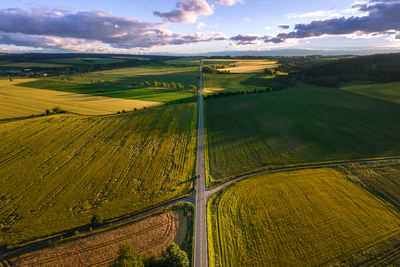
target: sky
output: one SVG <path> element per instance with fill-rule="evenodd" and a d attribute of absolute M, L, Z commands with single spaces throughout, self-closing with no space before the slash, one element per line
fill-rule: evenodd
<path fill-rule="evenodd" d="M 384 0 L 356 1 L 341 0 L 329 1 L 311 0 L 307 1 L 289 0 L 282 1 L 272 0 L 84 0 L 29 0 L 0 0 L 0 52 L 14 53 L 25 52 L 75 52 L 149 54 L 161 53 L 168 54 L 197 54 L 224 51 L 287 49 L 375 49 L 400 48 L 400 0 Z"/>

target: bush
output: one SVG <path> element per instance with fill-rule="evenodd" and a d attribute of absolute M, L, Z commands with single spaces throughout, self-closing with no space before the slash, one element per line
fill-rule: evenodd
<path fill-rule="evenodd" d="M 165 263 L 167 266 L 176 267 L 188 267 L 189 265 L 189 260 L 187 255 L 186 252 L 179 248 L 179 247 L 176 243 L 172 243 L 167 247 L 165 257 Z"/>
<path fill-rule="evenodd" d="M 104 220 L 102 216 L 101 215 L 96 213 L 96 214 L 93 215 L 91 219 L 91 225 L 93 226 L 97 226 L 103 223 Z"/>
<path fill-rule="evenodd" d="M 119 266 L 130 267 L 144 267 L 143 261 L 141 259 L 140 255 L 135 252 L 131 244 L 123 244 L 119 246 L 118 257 L 116 260 L 114 264 L 114 266 L 119 267 Z"/>

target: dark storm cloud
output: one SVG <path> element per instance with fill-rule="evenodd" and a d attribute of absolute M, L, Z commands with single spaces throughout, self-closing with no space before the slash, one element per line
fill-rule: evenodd
<path fill-rule="evenodd" d="M 112 16 L 106 13 L 98 11 L 79 12 L 73 13 L 57 10 L 32 9 L 26 10 L 13 8 L 0 10 L 0 43 L 5 44 L 21 45 L 36 44 L 31 46 L 46 47 L 63 46 L 59 38 L 69 38 L 68 42 L 81 44 L 82 48 L 84 40 L 88 43 L 100 42 L 115 48 L 146 48 L 156 46 L 216 41 L 227 39 L 221 34 L 216 33 L 202 34 L 186 34 L 172 33 L 166 29 L 166 25 L 162 23 L 156 23 L 146 22 L 129 18 Z M 64 46 L 70 46 L 64 43 Z"/>

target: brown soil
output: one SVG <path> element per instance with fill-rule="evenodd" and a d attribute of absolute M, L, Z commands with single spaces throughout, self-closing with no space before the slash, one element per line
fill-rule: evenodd
<path fill-rule="evenodd" d="M 173 241 L 180 245 L 185 239 L 187 227 L 186 217 L 180 212 L 169 211 L 160 215 L 154 216 L 139 222 L 88 237 L 76 240 L 63 244 L 28 253 L 9 260 L 9 263 L 13 266 L 109 266 L 117 256 L 119 245 L 128 243 L 132 245 L 139 254 L 150 253 L 157 257 L 161 256 L 166 247 Z"/>

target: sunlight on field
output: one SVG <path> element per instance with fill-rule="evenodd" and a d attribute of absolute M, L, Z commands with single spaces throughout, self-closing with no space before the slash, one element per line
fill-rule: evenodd
<path fill-rule="evenodd" d="M 240 182 L 227 189 L 215 199 L 211 207 L 214 217 L 212 229 L 214 237 L 210 243 L 216 256 L 211 255 L 212 266 L 312 266 L 327 265 L 334 260 L 351 255 L 366 247 L 400 232 L 400 223 L 399 214 L 390 206 L 386 204 L 372 194 L 346 179 L 344 175 L 332 169 L 315 169 L 259 175 Z"/>
<path fill-rule="evenodd" d="M 19 79 L 12 82 L 8 80 L 0 80 L 0 119 L 5 119 L 29 116 L 33 114 L 41 114 L 47 109 L 53 108 L 57 106 L 67 111 L 80 114 L 91 115 L 111 114 L 123 110 L 132 110 L 135 108 L 140 109 L 144 107 L 150 107 L 160 105 L 163 103 L 138 100 L 133 100 L 90 95 L 56 91 L 51 90 L 39 89 L 16 86 L 16 84 L 24 82 L 35 81 L 32 79 Z"/>
<path fill-rule="evenodd" d="M 228 68 L 221 69 L 225 71 L 226 70 L 231 72 L 229 73 L 250 73 L 261 72 L 266 68 L 272 68 L 276 67 L 276 63 L 275 61 L 265 60 L 245 60 L 239 59 L 241 60 L 238 60 L 234 63 L 230 64 Z M 228 60 L 226 61 L 232 61 L 230 60 L 226 59 Z"/>
<path fill-rule="evenodd" d="M 42 236 L 89 223 L 91 215 L 96 211 L 106 218 L 112 218 L 143 210 L 188 192 L 191 188 L 195 163 L 196 127 L 196 103 L 191 103 L 144 110 L 128 114 L 101 116 L 82 116 L 67 114 L 49 116 L 4 123 L 0 124 L 0 223 L 7 231 L 0 231 L 0 241 L 2 234 L 6 234 L 11 241 L 19 241 Z"/>
<path fill-rule="evenodd" d="M 395 82 L 391 83 L 382 83 L 358 85 L 354 85 L 343 87 L 341 89 L 363 95 L 383 100 L 400 104 L 400 82 Z"/>

